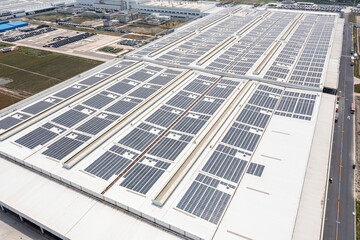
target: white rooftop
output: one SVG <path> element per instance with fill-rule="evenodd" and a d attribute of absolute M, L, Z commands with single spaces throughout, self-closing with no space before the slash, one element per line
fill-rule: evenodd
<path fill-rule="evenodd" d="M 0 166 L 8 170 L 0 172 L 0 180 L 5 181 L 9 178 L 8 185 L 0 187 L 0 203 L 30 218 L 62 237 L 72 239 L 95 239 L 99 236 L 121 236 L 126 231 L 126 239 L 143 238 L 150 235 L 155 239 L 186 238 L 201 239 L 295 239 L 306 231 L 307 222 L 312 222 L 311 236 L 320 235 L 323 207 L 317 203 L 325 194 L 328 155 L 322 153 L 330 149 L 331 135 L 332 130 L 335 97 L 322 93 L 322 86 L 335 86 L 337 79 L 328 77 L 328 66 L 338 67 L 336 63 L 342 24 L 337 14 L 267 10 L 259 10 L 240 6 L 223 10 L 179 28 L 173 33 L 145 46 L 121 59 L 116 59 L 0 112 Z M 317 65 L 315 69 L 302 64 L 316 59 Z M 42 210 L 32 206 L 34 202 L 41 202 Z M 309 209 L 316 210 L 307 220 Z"/>

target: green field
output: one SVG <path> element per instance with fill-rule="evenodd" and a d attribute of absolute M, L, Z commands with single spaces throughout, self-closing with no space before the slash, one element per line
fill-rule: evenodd
<path fill-rule="evenodd" d="M 8 47 L 12 46 L 12 44 L 4 43 L 5 42 L 0 42 L 0 48 Z"/>
<path fill-rule="evenodd" d="M 25 93 L 26 96 L 34 94 L 46 89 L 56 84 L 94 67 L 102 63 L 102 62 L 73 56 L 22 47 L 20 47 L 16 50 L 5 54 L 0 53 L 0 78 L 10 79 L 12 81 L 6 84 L 0 86 L 0 87 L 9 89 L 16 92 Z M 6 107 L 2 105 L 10 105 L 13 101 L 5 101 L 3 95 L 0 99 L 2 103 L 7 102 L 7 104 L 1 104 L 0 108 Z"/>

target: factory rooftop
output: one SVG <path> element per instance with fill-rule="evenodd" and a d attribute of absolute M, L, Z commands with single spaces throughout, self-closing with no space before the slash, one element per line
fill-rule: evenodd
<path fill-rule="evenodd" d="M 75 4 L 76 0 L 2 0 L 1 2 L 1 6 L 0 13 L 11 12 L 15 14 L 18 14 L 23 12 L 26 13 L 36 12 L 54 8 L 55 7 L 59 6 L 63 6 L 71 4 Z"/>
<path fill-rule="evenodd" d="M 0 181 L 8 183 L 0 186 L 0 204 L 31 220 L 43 228 L 64 239 L 92 239 L 121 237 L 127 239 L 144 238 L 150 235 L 155 239 L 308 239 L 321 234 L 336 96 L 323 93 L 324 88 L 336 89 L 341 49 L 343 19 L 334 13 L 281 10 L 237 6 L 227 8 L 178 28 L 175 32 L 126 55 L 123 59 L 115 59 L 8 108 L 0 112 Z"/>
<path fill-rule="evenodd" d="M 201 9 L 206 8 L 210 5 L 214 5 L 209 3 L 196 2 L 178 1 L 150 1 L 142 3 L 142 5 L 148 6 L 165 7 L 170 8 L 168 7 L 175 8 L 194 9 Z"/>

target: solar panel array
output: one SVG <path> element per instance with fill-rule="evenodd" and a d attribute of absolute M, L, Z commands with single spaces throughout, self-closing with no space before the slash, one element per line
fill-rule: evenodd
<path fill-rule="evenodd" d="M 177 205 L 177 208 L 201 218 L 217 225 L 224 211 L 226 206 L 230 199 L 231 195 L 217 189 L 220 184 L 217 180 L 213 179 L 207 184 L 199 181 L 203 177 L 199 174 L 195 181 L 191 185 L 181 200 Z"/>
<path fill-rule="evenodd" d="M 290 13 L 281 12 L 269 15 L 258 25 L 252 30 L 246 34 L 236 43 L 209 64 L 206 68 L 209 69 L 245 75 L 255 63 L 265 52 L 278 37 L 281 32 L 287 27 L 297 14 L 295 13 Z"/>
<path fill-rule="evenodd" d="M 157 58 L 157 60 L 165 62 L 170 62 L 179 64 L 183 64 L 187 65 L 193 62 L 197 59 L 202 56 L 214 47 L 225 40 L 232 34 L 254 20 L 256 16 L 263 12 L 258 12 L 257 14 L 246 16 L 232 16 L 210 28 L 178 46 L 172 50 Z"/>
<path fill-rule="evenodd" d="M 135 152 L 139 155 L 145 151 L 146 153 L 123 177 L 121 181 L 120 186 L 133 190 L 142 194 L 146 194 L 167 169 L 175 162 L 189 144 L 201 131 L 210 120 L 214 117 L 213 114 L 223 105 L 225 101 L 235 90 L 239 83 L 233 80 L 225 79 L 203 75 L 199 75 L 187 83 L 180 91 L 164 101 L 154 112 L 143 118 L 142 122 L 133 129 L 127 134 L 120 138 L 115 146 Z M 104 175 L 89 171 L 86 167 L 85 170 L 105 180 L 109 180 Z M 116 171 L 110 171 L 114 175 L 121 174 Z"/>
<path fill-rule="evenodd" d="M 312 114 L 313 116 L 314 107 L 317 96 L 316 94 L 301 93 L 297 92 L 289 91 L 285 91 L 283 96 L 275 113 L 276 115 L 295 118 L 305 120 L 311 120 Z"/>
<path fill-rule="evenodd" d="M 76 150 L 80 151 L 80 147 L 83 148 L 87 146 L 84 143 L 96 138 L 119 121 L 122 116 L 146 101 L 151 96 L 157 92 L 165 85 L 173 80 L 180 75 L 183 71 L 168 70 L 160 67 L 144 66 L 126 78 L 120 78 L 120 80 L 112 82 L 105 90 L 101 90 L 92 96 L 78 104 L 70 108 L 65 112 L 49 120 L 49 122 L 55 126 L 66 130 L 51 138 L 45 138 L 49 134 L 43 131 L 39 132 L 42 127 L 39 127 L 24 136 L 26 138 L 35 134 L 48 140 L 40 145 L 45 145 L 56 137 L 58 138 L 55 142 L 49 145 L 43 154 L 47 156 L 58 160 L 62 160 Z M 161 77 L 162 81 L 155 84 L 148 83 L 159 77 Z M 71 132 L 71 136 L 85 136 L 81 139 L 68 137 Z M 20 141 L 18 143 L 26 147 L 28 146 Z M 61 148 L 62 145 L 72 147 Z"/>
<path fill-rule="evenodd" d="M 102 81 L 106 78 L 110 76 L 109 74 L 114 74 L 125 69 L 134 63 L 133 61 L 129 61 L 125 60 L 117 63 L 105 69 L 99 73 L 96 73 L 77 83 L 75 83 L 68 87 L 34 103 L 21 109 L 10 115 L 0 118 L 0 133 L 10 129 L 10 128 L 14 127 L 24 121 L 32 118 L 45 111 L 70 98 L 76 94 L 87 89 L 92 86 Z"/>
<path fill-rule="evenodd" d="M 323 70 L 325 66 L 326 56 L 327 56 L 334 27 L 334 22 L 335 16 L 327 16 L 322 15 L 318 17 L 317 22 L 309 37 L 290 77 L 288 82 L 306 86 L 319 87 L 321 80 Z"/>
<path fill-rule="evenodd" d="M 272 80 L 280 81 L 286 81 L 296 60 L 298 55 L 302 49 L 303 45 L 306 41 L 313 27 L 316 23 L 318 16 L 313 14 L 311 15 L 306 15 L 290 38 L 287 42 L 282 50 L 269 69 L 265 74 L 264 78 Z"/>
<path fill-rule="evenodd" d="M 166 36 L 162 37 L 162 38 L 143 47 L 138 50 L 131 53 L 129 55 L 140 57 L 143 57 L 151 53 L 180 38 L 183 37 L 188 34 L 193 32 L 198 29 L 212 22 L 216 21 L 220 18 L 229 13 L 235 10 L 237 8 L 225 8 L 225 9 L 215 14 L 211 14 L 203 18 L 199 19 L 192 23 L 181 27 L 180 29 L 175 29 L 175 32 Z"/>
<path fill-rule="evenodd" d="M 223 137 L 216 148 L 208 158 L 204 160 L 204 164 L 201 171 L 211 176 L 216 176 L 217 183 L 212 185 L 213 181 L 207 186 L 199 183 L 198 176 L 194 181 L 179 202 L 177 208 L 199 217 L 212 223 L 217 224 L 227 205 L 232 195 L 221 190 L 218 183 L 223 182 L 233 186 L 233 184 L 237 185 L 248 164 L 248 160 L 242 160 L 252 155 L 270 119 L 270 115 L 274 112 L 282 93 L 281 89 L 271 87 L 264 85 L 259 86 L 233 122 L 228 130 L 224 132 Z M 247 172 L 256 176 L 261 176 L 264 170 L 265 166 L 252 163 L 251 162 Z M 198 212 L 199 209 L 204 209 L 203 205 L 208 206 L 206 205 L 211 202 L 215 203 L 210 207 L 203 211 L 210 213 Z M 210 215 L 216 213 L 216 216 Z"/>

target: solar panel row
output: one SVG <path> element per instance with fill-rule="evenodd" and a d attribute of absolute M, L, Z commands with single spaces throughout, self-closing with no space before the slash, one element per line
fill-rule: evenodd
<path fill-rule="evenodd" d="M 223 79 L 214 85 L 217 78 L 211 77 L 204 75 L 199 75 L 183 87 L 183 89 L 159 106 L 158 109 L 148 116 L 144 118 L 146 123 L 141 123 L 118 141 L 120 145 L 138 152 L 139 154 L 144 151 L 157 139 L 158 140 L 145 155 L 144 157 L 154 162 L 163 162 L 161 165 L 167 168 L 178 158 L 189 144 L 194 135 L 198 134 L 205 125 L 211 118 L 213 113 L 219 108 L 224 101 L 236 88 L 239 82 L 227 79 Z M 160 178 L 164 169 L 160 168 L 156 165 L 143 166 L 136 163 L 137 168 L 132 168 L 131 172 L 120 185 L 143 194 L 147 193 L 158 178 L 144 178 L 144 181 L 135 184 L 134 180 L 138 175 L 140 170 L 144 174 L 150 173 L 155 174 Z M 208 97 L 208 95 L 215 94 L 207 89 L 215 89 L 219 87 L 222 89 L 227 89 L 228 94 L 220 94 L 214 97 Z M 170 127 L 181 115 L 182 117 L 164 136 L 158 139 L 165 129 Z M 207 90 L 209 92 L 200 99 L 200 94 L 204 94 Z M 197 99 L 198 101 L 194 106 L 190 107 Z M 182 116 L 185 110 L 189 111 Z M 208 107 L 203 103 L 209 103 Z M 160 170 L 154 170 L 157 166 Z M 143 164 L 143 159 L 139 160 Z M 150 181 L 151 185 L 147 185 Z"/>
<path fill-rule="evenodd" d="M 285 81 L 288 77 L 293 65 L 297 58 L 313 27 L 316 23 L 318 16 L 313 14 L 311 15 L 306 15 L 290 38 L 286 43 L 284 47 L 281 51 L 265 75 L 264 78 L 273 80 L 278 81 Z"/>
<path fill-rule="evenodd" d="M 334 27 L 334 22 L 335 16 L 320 15 L 307 41 L 291 75 L 288 82 L 307 86 L 318 87 L 320 86 L 323 70 L 325 66 L 326 57 L 329 51 L 332 34 Z"/>
<path fill-rule="evenodd" d="M 159 61 L 170 62 L 187 65 L 192 63 L 214 47 L 222 42 L 234 33 L 252 21 L 256 16 L 256 14 L 248 16 L 232 16 L 225 20 L 213 26 L 208 29 L 185 42 L 180 45 L 174 49 L 164 54 L 157 58 Z M 260 11 L 258 14 L 260 15 Z"/>
<path fill-rule="evenodd" d="M 147 84 L 151 80 L 156 76 L 162 76 L 168 82 L 177 77 L 183 71 L 168 70 L 164 71 L 164 68 L 148 66 L 145 66 L 134 73 L 127 79 L 123 79 L 117 82 L 115 82 L 104 91 L 99 92 L 81 103 L 72 107 L 72 108 L 60 115 L 50 120 L 52 122 L 73 131 L 78 134 L 86 134 L 91 139 L 115 124 L 120 118 L 121 114 L 125 114 L 141 103 L 152 94 L 159 90 L 162 86 L 158 84 Z M 73 144 L 65 154 L 56 154 L 49 150 L 44 151 L 43 154 L 61 160 L 69 154 L 77 149 L 84 146 L 85 141 L 75 141 L 66 137 L 67 132 L 65 131 L 51 138 L 45 138 L 49 141 L 41 143 L 42 146 L 55 137 L 61 137 L 57 142 L 65 144 L 72 142 Z M 59 149 L 53 146 L 54 152 Z M 41 130 L 35 130 L 36 135 Z M 131 94 L 134 97 L 126 97 Z M 140 72 L 142 75 L 135 75 Z M 32 136 L 33 132 L 28 134 Z M 119 64 L 116 68 L 120 68 Z M 143 75 L 144 72 L 148 75 Z M 19 144 L 23 143 L 20 140 Z"/>
<path fill-rule="evenodd" d="M 213 61 L 206 67 L 208 69 L 229 72 L 239 74 L 246 74 L 255 63 L 265 52 L 278 37 L 281 32 L 285 29 L 297 14 L 295 13 L 290 13 L 281 12 L 269 15 L 258 25 L 252 30 L 246 34 L 237 42 Z"/>
<path fill-rule="evenodd" d="M 135 62 L 124 60 L 106 69 L 100 73 L 96 73 L 78 83 L 76 83 L 54 94 L 36 102 L 17 111 L 11 114 L 11 116 L 7 116 L 0 118 L 0 133 L 13 127 L 14 127 L 22 122 L 27 119 L 30 119 L 37 115 L 62 102 L 80 92 L 103 80 L 108 77 L 109 77 L 109 73 L 105 73 L 110 69 L 117 69 L 111 71 L 113 74 L 123 70 Z"/>
<path fill-rule="evenodd" d="M 203 166 L 200 170 L 217 177 L 219 182 L 229 181 L 238 184 L 249 162 L 242 158 L 252 155 L 266 126 L 270 119 L 270 114 L 273 113 L 282 93 L 281 89 L 271 87 L 264 85 L 259 85 L 255 92 L 232 123 L 230 128 L 224 134 L 224 136 L 216 148 L 209 157 L 203 160 Z M 203 217 L 203 215 L 198 215 L 196 209 L 202 206 L 205 202 L 210 200 L 205 194 L 209 191 L 213 192 L 218 191 L 201 185 L 197 181 L 202 182 L 203 177 L 198 176 L 178 203 L 177 207 L 196 216 L 198 216 L 217 225 L 218 219 L 222 214 L 231 195 L 226 193 L 219 193 L 212 201 L 221 201 L 225 194 L 227 200 L 222 202 L 221 208 L 218 210 L 216 218 Z M 250 164 L 251 169 L 246 171 L 257 176 L 261 176 L 266 166 Z M 207 184 L 217 189 L 218 184 L 214 184 L 213 181 Z M 231 189 L 236 187 L 231 185 Z"/>

